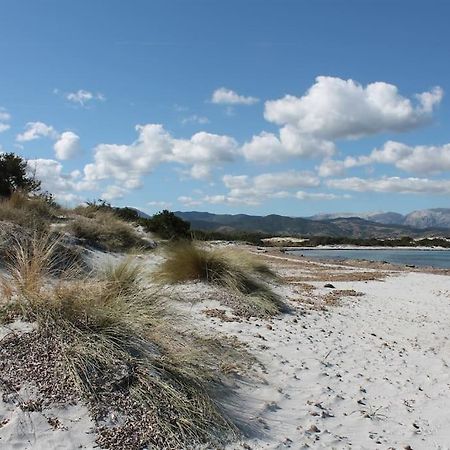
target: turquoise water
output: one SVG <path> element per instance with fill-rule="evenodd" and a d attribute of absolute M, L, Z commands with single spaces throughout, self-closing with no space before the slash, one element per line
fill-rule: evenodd
<path fill-rule="evenodd" d="M 349 250 L 337 249 L 304 249 L 288 251 L 290 253 L 312 258 L 333 259 L 355 259 L 375 261 L 385 261 L 396 264 L 422 266 L 429 266 L 437 268 L 450 268 L 450 250 L 426 250 L 404 249 L 353 249 Z"/>

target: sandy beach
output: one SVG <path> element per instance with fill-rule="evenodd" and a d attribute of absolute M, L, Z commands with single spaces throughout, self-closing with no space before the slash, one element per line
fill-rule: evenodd
<path fill-rule="evenodd" d="M 224 291 L 197 281 L 176 286 L 173 293 L 189 293 L 190 303 L 177 304 L 181 313 L 189 315 L 194 325 L 208 335 L 237 339 L 257 361 L 248 375 L 236 379 L 234 387 L 236 394 L 228 406 L 230 414 L 238 417 L 247 436 L 226 449 L 374 449 L 450 449 L 450 344 L 447 331 L 450 324 L 450 277 L 445 274 L 389 268 L 311 261 L 272 252 L 258 255 L 276 271 L 281 280 L 272 286 L 289 304 L 291 312 L 269 319 L 244 318 L 237 316 L 221 301 Z M 13 403 L 3 396 L 0 406 L 0 448 L 5 449 L 58 449 L 95 448 L 93 425 L 83 405 L 37 410 L 23 407 L 29 401 L 31 388 L 17 394 Z M 21 332 L 23 324 L 12 324 L 8 329 L 2 328 L 2 337 L 11 332 Z M 156 266 L 161 258 L 149 255 L 140 259 Z"/>

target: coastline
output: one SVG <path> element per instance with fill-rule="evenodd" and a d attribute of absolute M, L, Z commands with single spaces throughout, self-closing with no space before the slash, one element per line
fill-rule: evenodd
<path fill-rule="evenodd" d="M 274 270 L 280 279 L 271 286 L 290 306 L 291 312 L 268 319 L 238 317 L 219 301 L 224 291 L 201 282 L 180 283 L 174 290 L 188 296 L 189 302 L 173 302 L 180 313 L 188 315 L 191 325 L 207 336 L 237 340 L 256 361 L 250 373 L 242 373 L 235 382 L 236 397 L 227 407 L 231 415 L 239 419 L 246 437 L 227 446 L 227 450 L 241 450 L 331 448 L 335 449 L 388 447 L 409 448 L 424 450 L 443 448 L 450 442 L 450 423 L 448 375 L 450 345 L 446 326 L 450 311 L 450 271 L 428 271 L 375 263 L 308 259 L 271 249 L 265 254 L 253 247 L 238 245 L 237 249 L 254 254 Z M 17 406 L 0 402 L 0 416 L 6 421 L 0 428 L 0 442 L 4 448 L 47 449 L 62 441 L 67 449 L 94 448 L 94 435 L 88 430 L 94 426 L 83 406 L 51 411 L 51 417 L 57 417 L 61 426 L 53 430 L 43 418 L 49 411 L 28 413 Z M 160 255 L 146 254 L 137 256 L 145 264 L 157 266 Z"/>

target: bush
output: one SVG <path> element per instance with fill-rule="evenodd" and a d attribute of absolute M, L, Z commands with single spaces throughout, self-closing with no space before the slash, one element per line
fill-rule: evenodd
<path fill-rule="evenodd" d="M 33 177 L 28 175 L 27 170 L 27 162 L 23 159 L 13 153 L 0 154 L 0 197 L 9 197 L 16 191 L 20 190 L 29 193 L 38 192 L 41 183 Z"/>
<path fill-rule="evenodd" d="M 274 315 L 285 309 L 285 306 L 277 295 L 261 280 L 261 276 L 268 278 L 275 278 L 275 274 L 267 266 L 248 254 L 221 249 L 215 250 L 206 250 L 190 243 L 185 242 L 174 244 L 168 248 L 166 261 L 162 265 L 157 275 L 162 281 L 174 283 L 190 280 L 200 280 L 215 284 L 229 289 L 232 293 L 239 294 L 239 300 L 246 306 L 235 308 L 250 315 L 261 316 Z"/>
<path fill-rule="evenodd" d="M 171 240 L 184 238 L 188 238 L 189 236 L 190 223 L 176 216 L 174 213 L 164 209 L 162 212 L 154 215 L 149 219 L 142 219 L 141 223 L 147 231 L 154 232 L 164 239 L 169 239 Z"/>
<path fill-rule="evenodd" d="M 12 333 L 0 343 L 2 355 L 7 355 L 0 365 L 0 375 L 3 381 L 13 376 L 15 383 L 33 382 L 45 397 L 83 399 L 89 406 L 91 414 L 97 423 L 98 443 L 101 448 L 128 449 L 155 448 L 193 448 L 201 444 L 207 444 L 209 448 L 221 448 L 224 441 L 237 431 L 209 394 L 211 380 L 219 381 L 217 371 L 224 360 L 213 345 L 178 330 L 171 319 L 173 314 L 159 295 L 144 286 L 140 269 L 126 261 L 102 272 L 99 278 L 89 277 L 76 280 L 63 278 L 50 284 L 47 276 L 53 272 L 53 247 L 36 243 L 29 248 L 16 247 L 16 256 L 10 268 L 9 296 L 9 304 L 3 306 L 3 316 L 12 319 L 19 318 L 36 324 L 36 330 L 22 335 Z M 114 415 L 121 418 L 113 427 L 103 426 L 105 418 Z"/>
<path fill-rule="evenodd" d="M 86 240 L 88 244 L 110 251 L 125 251 L 133 248 L 144 247 L 149 244 L 139 237 L 137 233 L 131 225 L 117 218 L 113 213 L 98 211 L 92 214 L 92 218 L 86 217 L 77 217 L 70 223 L 69 228 L 76 237 Z"/>

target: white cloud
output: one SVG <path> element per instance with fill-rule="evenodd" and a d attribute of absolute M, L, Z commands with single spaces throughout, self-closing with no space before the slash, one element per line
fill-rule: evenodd
<path fill-rule="evenodd" d="M 420 174 L 435 174 L 450 171 L 450 144 L 439 146 L 411 146 L 395 141 L 388 141 L 379 149 L 374 149 L 368 156 L 348 157 L 344 160 L 339 160 L 325 159 L 318 168 L 320 176 L 326 177 L 340 175 L 350 168 L 372 164 L 386 164 L 393 165 L 399 169 L 408 172 Z"/>
<path fill-rule="evenodd" d="M 101 144 L 96 147 L 95 152 L 94 163 L 86 165 L 84 171 L 87 180 L 101 180 L 110 178 L 127 183 L 126 187 L 131 188 L 138 187 L 142 176 L 149 173 L 163 162 L 173 162 L 190 166 L 190 174 L 195 178 L 206 178 L 214 167 L 219 164 L 232 161 L 237 152 L 237 144 L 235 140 L 227 136 L 221 136 L 204 132 L 195 133 L 190 139 L 174 139 L 160 124 L 149 124 L 135 127 L 139 134 L 138 139 L 130 145 Z"/>
<path fill-rule="evenodd" d="M 197 206 L 201 204 L 202 202 L 198 200 L 196 200 L 189 196 L 179 196 L 177 200 L 181 203 L 186 206 Z"/>
<path fill-rule="evenodd" d="M 102 101 L 106 100 L 103 94 L 99 93 L 95 93 L 82 89 L 78 90 L 78 91 L 65 94 L 65 98 L 72 103 L 77 104 L 81 106 L 85 106 L 89 103 L 95 100 Z"/>
<path fill-rule="evenodd" d="M 76 193 L 92 188 L 92 185 L 86 184 L 79 179 L 80 175 L 80 171 L 74 171 L 69 174 L 64 173 L 62 164 L 57 161 L 48 159 L 27 160 L 29 173 L 33 175 L 39 180 L 41 180 L 41 185 L 42 189 L 52 193 L 58 201 L 67 202 L 71 203 L 76 201 L 80 201 L 80 196 Z"/>
<path fill-rule="evenodd" d="M 330 193 L 316 192 L 312 192 L 298 191 L 295 195 L 297 199 L 304 200 L 322 200 L 326 201 L 329 200 L 333 200 L 343 198 L 350 198 L 350 196 L 348 195 L 341 196 L 336 194 Z"/>
<path fill-rule="evenodd" d="M 47 137 L 55 140 L 58 136 L 58 134 L 53 127 L 46 124 L 38 121 L 39 122 L 28 122 L 25 127 L 25 131 L 17 136 L 16 139 L 19 142 L 25 142 L 35 140 L 41 137 Z"/>
<path fill-rule="evenodd" d="M 335 147 L 334 143 L 309 136 L 299 134 L 291 126 L 286 126 L 280 130 L 280 138 L 272 133 L 263 132 L 259 135 L 254 136 L 250 142 L 245 143 L 242 147 L 242 152 L 245 158 L 248 160 L 260 163 L 267 163 L 280 162 L 293 157 L 306 158 L 313 158 L 331 156 L 335 151 Z"/>
<path fill-rule="evenodd" d="M 262 162 L 277 162 L 292 158 L 330 158 L 336 151 L 335 141 L 339 139 L 354 139 L 383 132 L 403 132 L 423 125 L 431 120 L 434 108 L 439 104 L 443 96 L 443 89 L 436 87 L 427 92 L 417 94 L 411 99 L 401 96 L 396 86 L 382 82 L 376 82 L 364 86 L 350 79 L 344 80 L 339 78 L 319 76 L 313 86 L 301 97 L 287 95 L 281 99 L 266 101 L 264 115 L 267 121 L 280 125 L 279 135 L 264 132 L 255 136 L 243 146 L 243 153 L 248 160 Z M 321 170 L 325 174 L 332 163 L 328 160 Z M 334 170 L 341 170 L 335 165 Z"/>
<path fill-rule="evenodd" d="M 211 101 L 216 104 L 235 105 L 241 104 L 242 105 L 251 105 L 256 103 L 260 100 L 256 97 L 246 96 L 240 95 L 234 91 L 223 87 L 220 88 L 216 89 L 213 93 Z"/>
<path fill-rule="evenodd" d="M 200 116 L 196 114 L 194 114 L 183 118 L 181 121 L 181 122 L 183 125 L 191 123 L 200 124 L 207 124 L 210 122 L 208 118 L 204 116 Z"/>
<path fill-rule="evenodd" d="M 360 192 L 373 192 L 390 193 L 413 194 L 446 194 L 450 193 L 450 180 L 443 179 L 439 180 L 423 178 L 411 178 L 389 177 L 385 177 L 377 179 L 364 179 L 356 177 L 351 178 L 335 179 L 327 181 L 327 186 L 338 189 Z"/>
<path fill-rule="evenodd" d="M 172 205 L 172 203 L 171 202 L 163 201 L 151 201 L 146 204 L 149 206 L 156 207 L 162 209 L 167 209 L 171 207 Z"/>
<path fill-rule="evenodd" d="M 109 202 L 110 201 L 117 199 L 123 198 L 128 192 L 128 190 L 120 186 L 114 185 L 109 185 L 104 192 L 101 193 L 101 198 Z"/>
<path fill-rule="evenodd" d="M 10 126 L 9 124 L 1 123 L 0 121 L 0 133 L 1 133 L 8 130 L 9 128 L 10 130 Z"/>
<path fill-rule="evenodd" d="M 402 143 L 393 141 L 387 141 L 381 149 L 375 149 L 371 154 L 369 158 L 371 162 L 395 165 L 399 169 L 409 172 L 424 174 L 431 174 L 450 171 L 450 144 L 439 146 L 416 146 L 412 147 Z"/>
<path fill-rule="evenodd" d="M 267 101 L 265 105 L 265 117 L 268 121 L 281 125 L 289 125 L 301 134 L 305 134 L 328 140 L 343 138 L 350 139 L 387 131 L 405 131 L 416 127 L 428 122 L 435 106 L 440 103 L 443 96 L 442 88 L 436 87 L 431 91 L 416 95 L 417 103 L 400 95 L 396 86 L 383 82 L 376 82 L 364 86 L 350 79 L 348 80 L 332 77 L 318 76 L 313 86 L 301 97 L 288 95 L 279 100 Z"/>
<path fill-rule="evenodd" d="M 167 156 L 167 160 L 179 163 L 191 165 L 191 176 L 198 179 L 207 178 L 210 174 L 212 168 L 216 165 L 233 161 L 237 153 L 237 143 L 233 138 L 204 132 L 200 132 L 193 135 L 190 140 L 180 139 L 173 139 L 171 151 Z"/>
<path fill-rule="evenodd" d="M 10 129 L 10 125 L 7 123 L 11 118 L 11 116 L 5 109 L 1 108 L 0 109 L 0 133 L 1 133 Z"/>
<path fill-rule="evenodd" d="M 270 198 L 284 198 L 294 196 L 293 190 L 301 188 L 312 187 L 316 187 L 320 185 L 320 180 L 313 173 L 304 171 L 292 171 L 272 173 L 265 173 L 252 177 L 245 175 L 225 175 L 223 178 L 223 183 L 229 190 L 226 195 L 217 195 L 204 197 L 204 201 L 210 203 L 219 203 L 238 204 L 257 205 Z"/>
<path fill-rule="evenodd" d="M 61 134 L 56 142 L 55 141 L 54 147 L 55 153 L 57 158 L 61 160 L 65 160 L 73 158 L 81 153 L 80 139 L 78 135 L 70 131 L 66 131 Z"/>

